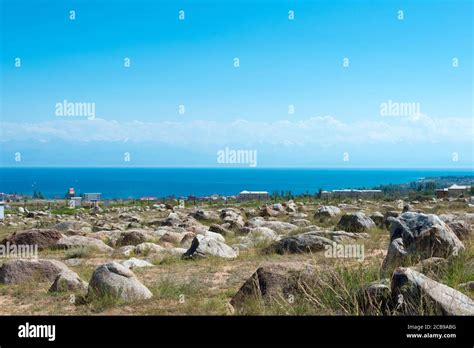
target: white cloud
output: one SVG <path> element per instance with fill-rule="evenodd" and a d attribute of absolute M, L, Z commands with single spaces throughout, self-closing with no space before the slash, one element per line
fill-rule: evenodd
<path fill-rule="evenodd" d="M 235 143 L 244 145 L 259 144 L 290 146 L 320 145 L 325 147 L 337 144 L 420 143 L 434 143 L 453 142 L 458 143 L 471 142 L 474 137 L 474 129 L 472 120 L 464 118 L 431 118 L 425 115 L 414 118 L 391 118 L 378 121 L 368 120 L 344 122 L 331 116 L 315 117 L 304 120 L 278 120 L 270 122 L 238 119 L 231 122 L 221 122 L 200 120 L 185 122 L 144 122 L 135 120 L 130 122 L 109 121 L 104 119 L 86 120 L 61 120 L 33 123 L 1 122 L 0 127 L 0 142 L 29 141 L 51 142 L 58 140 L 76 142 L 152 142 L 187 146 Z"/>

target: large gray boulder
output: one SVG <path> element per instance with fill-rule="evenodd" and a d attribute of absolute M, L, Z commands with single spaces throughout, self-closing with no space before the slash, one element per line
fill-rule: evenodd
<path fill-rule="evenodd" d="M 437 257 L 446 258 L 452 255 L 456 255 L 464 250 L 464 246 L 449 226 L 445 223 L 437 216 L 433 214 L 429 214 L 410 212 L 401 214 L 399 218 L 389 218 L 391 223 L 390 228 L 390 243 L 387 254 L 382 266 L 382 274 L 390 274 L 393 269 L 399 266 L 413 264 L 421 260 L 433 257 Z"/>
<path fill-rule="evenodd" d="M 152 292 L 140 282 L 136 277 L 133 272 L 124 266 L 116 262 L 109 262 L 98 267 L 94 272 L 90 280 L 88 290 L 88 298 L 101 297 L 106 297 L 117 298 L 128 302 L 152 298 Z"/>
<path fill-rule="evenodd" d="M 268 253 L 286 254 L 287 253 L 300 253 L 313 252 L 325 250 L 327 246 L 333 247 L 335 242 L 318 234 L 311 232 L 296 235 L 283 238 L 280 240 L 267 247 L 264 251 Z"/>
<path fill-rule="evenodd" d="M 315 271 L 312 267 L 299 263 L 293 263 L 289 264 L 273 264 L 260 267 L 247 279 L 235 295 L 231 299 L 230 304 L 239 312 L 244 312 L 247 305 L 251 305 L 255 301 L 267 304 L 273 301 L 287 301 L 290 295 L 293 296 L 300 294 L 303 288 L 302 285 L 306 283 L 305 278 L 310 284 Z"/>
<path fill-rule="evenodd" d="M 327 206 L 322 206 L 318 207 L 315 213 L 314 217 L 318 219 L 322 220 L 335 217 L 341 213 L 341 211 L 338 207 L 329 205 Z"/>
<path fill-rule="evenodd" d="M 342 216 L 337 225 L 337 228 L 349 232 L 356 232 L 354 233 L 365 232 L 371 228 L 375 227 L 375 223 L 368 217 L 364 213 L 360 212 L 353 213 L 349 213 Z"/>
<path fill-rule="evenodd" d="M 117 247 L 118 246 L 133 245 L 137 245 L 146 242 L 146 236 L 143 232 L 137 231 L 125 231 L 127 232 L 122 232 L 116 242 Z"/>
<path fill-rule="evenodd" d="M 72 272 L 65 264 L 57 260 L 41 259 L 18 259 L 16 260 L 10 260 L 5 262 L 0 268 L 0 284 L 16 284 L 30 281 L 43 282 L 53 282 L 59 273 L 64 272 Z"/>
<path fill-rule="evenodd" d="M 190 258 L 211 256 L 215 256 L 219 257 L 232 259 L 238 257 L 238 252 L 226 244 L 213 238 L 206 236 L 201 235 L 197 235 L 192 241 L 190 248 L 181 256 L 184 258 Z"/>
<path fill-rule="evenodd" d="M 220 217 L 222 222 L 227 225 L 231 228 L 236 228 L 238 229 L 243 227 L 245 223 L 243 218 L 239 211 L 236 210 L 231 208 L 226 208 L 221 210 Z"/>
<path fill-rule="evenodd" d="M 443 284 L 437 282 L 418 272 L 413 269 L 400 267 L 395 270 L 392 277 L 391 286 L 392 296 L 396 297 L 399 304 L 398 310 L 407 314 L 419 314 L 421 311 L 428 314 L 447 315 L 474 315 L 474 301 L 467 296 L 456 290 Z"/>
<path fill-rule="evenodd" d="M 8 243 L 11 245 L 24 245 L 37 246 L 39 250 L 55 246 L 58 240 L 64 236 L 58 231 L 51 229 L 32 229 L 30 230 L 22 231 L 11 235 L 3 240 L 1 244 L 5 245 Z"/>
<path fill-rule="evenodd" d="M 114 249 L 107 245 L 102 241 L 98 239 L 89 237 L 81 236 L 64 236 L 58 240 L 55 246 L 58 248 L 63 248 L 67 249 L 77 247 L 86 247 L 90 248 L 95 249 L 101 252 L 112 252 Z"/>

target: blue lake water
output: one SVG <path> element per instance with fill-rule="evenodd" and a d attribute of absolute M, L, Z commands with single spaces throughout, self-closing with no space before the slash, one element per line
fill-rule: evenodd
<path fill-rule="evenodd" d="M 190 195 L 203 196 L 212 194 L 233 195 L 243 190 L 282 191 L 290 191 L 294 194 L 309 193 L 313 194 L 320 189 L 369 188 L 382 184 L 392 184 L 407 183 L 425 177 L 450 175 L 461 176 L 474 174 L 472 170 L 412 169 L 276 169 L 250 168 L 221 169 L 211 168 L 15 168 L 0 168 L 0 192 L 31 194 L 35 191 L 41 191 L 48 199 L 57 196 L 63 197 L 69 187 L 75 187 L 76 193 L 101 192 L 103 198 L 139 198 L 145 196 L 186 196 Z"/>

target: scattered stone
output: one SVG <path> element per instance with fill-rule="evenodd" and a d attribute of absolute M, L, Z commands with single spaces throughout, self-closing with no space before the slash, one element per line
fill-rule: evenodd
<path fill-rule="evenodd" d="M 1 244 L 6 245 L 8 241 L 9 245 L 22 245 L 37 246 L 39 250 L 45 249 L 56 245 L 57 241 L 64 236 L 58 231 L 51 229 L 32 229 L 30 230 L 24 231 L 16 233 L 16 232 L 11 235 L 3 240 Z"/>
<path fill-rule="evenodd" d="M 329 218 L 333 218 L 340 214 L 341 214 L 341 209 L 337 208 L 339 207 L 328 205 L 330 206 L 322 206 L 318 207 L 314 216 L 316 218 L 322 220 L 324 220 Z"/>
<path fill-rule="evenodd" d="M 214 239 L 223 243 L 225 243 L 225 239 L 221 234 L 209 231 L 207 231 L 204 235 L 209 238 Z"/>
<path fill-rule="evenodd" d="M 452 230 L 460 240 L 464 240 L 469 239 L 472 230 L 470 224 L 463 220 L 453 220 L 446 222 L 446 223 Z"/>
<path fill-rule="evenodd" d="M 232 234 L 233 233 L 229 230 L 220 225 L 216 224 L 214 224 L 209 227 L 209 231 L 213 232 L 218 233 L 224 236 L 228 236 Z"/>
<path fill-rule="evenodd" d="M 6 261 L 0 268 L 0 284 L 16 284 L 29 281 L 46 282 L 50 282 L 54 281 L 58 274 L 62 272 L 72 272 L 65 264 L 57 260 L 41 259 L 18 259 Z"/>
<path fill-rule="evenodd" d="M 268 265 L 258 268 L 242 286 L 232 298 L 230 304 L 239 312 L 245 310 L 245 306 L 254 301 L 261 301 L 267 304 L 273 301 L 286 300 L 290 295 L 294 296 L 301 292 L 300 281 L 313 275 L 314 269 L 308 266 L 292 263 L 294 264 L 280 264 Z"/>
<path fill-rule="evenodd" d="M 133 272 L 124 266 L 116 262 L 110 262 L 98 267 L 94 272 L 89 283 L 87 298 L 100 297 L 107 297 L 118 298 L 127 302 L 152 298 L 152 292 L 140 282 L 136 277 Z"/>
<path fill-rule="evenodd" d="M 240 212 L 231 208 L 226 208 L 221 210 L 220 217 L 223 223 L 224 223 L 228 224 L 229 228 L 242 228 L 244 225 L 244 220 Z"/>
<path fill-rule="evenodd" d="M 121 262 L 122 264 L 123 265 L 129 269 L 138 268 L 149 267 L 153 267 L 154 265 L 149 262 L 148 261 L 136 258 L 131 258 L 127 260 Z"/>
<path fill-rule="evenodd" d="M 154 243 L 146 242 L 142 243 L 135 246 L 134 251 L 137 254 L 148 254 L 159 253 L 166 249 L 161 246 Z"/>
<path fill-rule="evenodd" d="M 67 249 L 77 247 L 83 247 L 95 249 L 101 252 L 113 252 L 113 248 L 107 245 L 99 239 L 82 236 L 64 236 L 58 240 L 55 246 L 57 248 L 65 248 Z"/>
<path fill-rule="evenodd" d="M 224 243 L 208 237 L 201 235 L 197 235 L 193 240 L 191 245 L 189 249 L 183 254 L 182 258 L 190 258 L 199 257 L 214 256 L 232 259 L 238 257 L 238 252 L 229 246 Z"/>
<path fill-rule="evenodd" d="M 248 226 L 252 228 L 259 227 L 266 227 L 273 230 L 278 233 L 281 234 L 286 234 L 294 230 L 298 229 L 298 226 L 286 222 L 278 221 L 268 221 L 260 217 L 256 217 L 251 219 L 248 221 Z"/>
<path fill-rule="evenodd" d="M 219 216 L 217 213 L 210 211 L 206 211 L 202 209 L 195 210 L 192 214 L 193 217 L 198 220 L 208 220 L 206 221 L 215 220 L 219 220 Z"/>
<path fill-rule="evenodd" d="M 132 245 L 137 245 L 145 242 L 146 241 L 146 237 L 144 233 L 137 231 L 128 231 L 126 232 L 122 232 L 116 243 L 117 246 Z"/>
<path fill-rule="evenodd" d="M 390 279 L 383 279 L 383 280 L 371 282 L 356 293 L 356 297 L 359 308 L 364 315 L 390 315 L 392 306 L 392 300 L 390 284 Z"/>
<path fill-rule="evenodd" d="M 337 228 L 349 232 L 354 232 L 358 233 L 361 232 L 365 232 L 371 228 L 375 227 L 375 223 L 368 217 L 364 213 L 360 212 L 352 213 L 343 215 L 337 225 Z"/>
<path fill-rule="evenodd" d="M 432 257 L 437 257 L 446 258 L 452 255 L 458 255 L 465 247 L 446 223 L 433 214 L 429 214 L 410 212 L 402 214 L 399 218 L 389 218 L 391 223 L 390 228 L 391 243 L 382 266 L 381 274 L 388 274 L 395 268 L 402 265 L 409 265 L 424 259 Z"/>
<path fill-rule="evenodd" d="M 383 214 L 377 211 L 370 215 L 370 219 L 374 222 L 377 227 L 382 228 L 385 226 L 385 222 L 384 224 L 385 219 Z"/>
<path fill-rule="evenodd" d="M 458 287 L 458 288 L 471 291 L 474 291 L 474 281 L 467 281 L 469 282 L 459 284 Z"/>
<path fill-rule="evenodd" d="M 59 273 L 55 279 L 48 292 L 77 292 L 86 293 L 88 286 L 87 282 L 83 281 L 75 272 L 71 271 L 64 271 Z"/>
<path fill-rule="evenodd" d="M 285 237 L 266 248 L 264 251 L 270 253 L 274 252 L 278 254 L 293 253 L 298 253 L 313 252 L 325 250 L 327 245 L 333 246 L 334 242 L 327 238 L 321 236 L 312 232 L 310 232 L 301 234 L 287 237 Z"/>
<path fill-rule="evenodd" d="M 406 314 L 419 314 L 421 305 L 425 306 L 424 310 L 430 314 L 441 315 L 474 315 L 474 301 L 467 296 L 458 291 L 443 284 L 439 283 L 412 269 L 399 267 L 393 273 L 391 285 L 392 292 L 392 296 L 400 297 L 398 302 L 402 305 L 397 309 Z"/>

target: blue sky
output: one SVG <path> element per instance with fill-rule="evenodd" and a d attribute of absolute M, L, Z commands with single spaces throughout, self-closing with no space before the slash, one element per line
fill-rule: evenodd
<path fill-rule="evenodd" d="M 216 166 L 216 152 L 225 148 L 258 150 L 258 166 L 472 167 L 474 162 L 473 87 L 473 4 L 469 0 L 437 1 L 260 1 L 45 1 L 1 0 L 1 114 L 0 165 L 161 166 Z M 71 102 L 94 102 L 96 107 L 94 121 L 79 117 L 57 118 L 54 105 L 66 99 Z M 421 115 L 380 116 L 380 105 L 389 100 L 399 103 L 419 103 Z M 131 58 L 131 68 L 123 67 L 124 57 Z M 123 162 L 124 151 L 131 154 L 131 162 Z M 69 10 L 76 10 L 76 20 L 69 20 Z M 185 21 L 178 20 L 179 10 L 185 10 Z M 233 67 L 234 57 L 240 58 L 240 68 Z M 288 20 L 288 10 L 294 10 L 295 20 Z M 15 67 L 15 57 L 21 57 L 21 68 Z M 344 56 L 350 59 L 348 68 L 342 66 Z M 459 58 L 459 67 L 452 67 L 453 57 Z M 180 104 L 186 106 L 184 115 L 177 112 Z M 398 10 L 403 10 L 404 20 L 397 20 Z M 295 114 L 288 114 L 288 105 L 294 105 Z M 16 152 L 21 153 L 21 162 L 14 161 Z M 349 161 L 343 161 L 344 152 L 349 153 Z"/>

